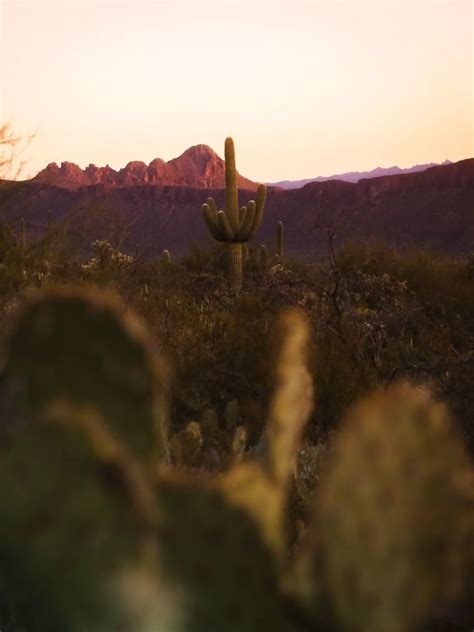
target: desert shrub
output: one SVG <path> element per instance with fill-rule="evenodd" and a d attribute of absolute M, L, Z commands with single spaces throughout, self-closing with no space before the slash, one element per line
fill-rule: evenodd
<path fill-rule="evenodd" d="M 209 407 L 220 412 L 233 397 L 242 400 L 242 414 L 252 428 L 251 441 L 257 441 L 268 396 L 274 346 L 268 335 L 276 313 L 290 304 L 304 312 L 311 321 L 315 354 L 310 367 L 318 383 L 318 395 L 307 433 L 315 442 L 337 426 L 349 404 L 377 385 L 386 385 L 403 376 L 430 385 L 449 405 L 469 445 L 474 449 L 474 432 L 471 421 L 474 410 L 474 301 L 471 281 L 465 277 L 466 261 L 454 261 L 424 253 L 399 254 L 381 244 L 364 248 L 347 246 L 336 254 L 336 266 L 330 259 L 309 265 L 287 259 L 285 267 L 275 266 L 264 270 L 248 261 L 243 293 L 229 293 L 223 272 L 223 252 L 221 248 L 195 249 L 186 260 L 165 267 L 158 261 L 130 257 L 103 241 L 96 244 L 93 258 L 67 254 L 57 245 L 44 261 L 41 244 L 18 250 L 12 233 L 4 229 L 0 283 L 0 318 L 8 318 L 9 306 L 21 293 L 38 286 L 80 284 L 116 290 L 124 304 L 134 309 L 145 321 L 173 368 L 173 379 L 182 396 L 173 403 L 172 425 L 177 431 Z"/>

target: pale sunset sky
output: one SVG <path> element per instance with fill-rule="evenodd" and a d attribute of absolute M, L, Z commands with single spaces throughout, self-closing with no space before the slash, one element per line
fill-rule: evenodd
<path fill-rule="evenodd" d="M 474 155 L 473 63 L 473 1 L 371 2 L 213 2 L 63 2 L 2 1 L 0 7 L 0 121 L 9 121 L 17 133 L 37 133 L 22 155 L 27 162 L 24 177 L 34 174 L 50 162 L 72 161 L 84 167 L 91 163 L 119 168 L 131 160 L 172 159 L 190 146 L 201 143 L 210 145 L 222 156 L 225 136 L 234 136 L 239 173 L 258 181 L 305 178 L 384 166 L 460 160 Z"/>

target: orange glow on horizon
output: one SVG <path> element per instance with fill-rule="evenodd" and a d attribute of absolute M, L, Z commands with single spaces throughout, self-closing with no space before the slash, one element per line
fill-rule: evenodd
<path fill-rule="evenodd" d="M 473 60 L 473 6 L 471 2 L 390 3 L 384 2 L 245 3 L 225 4 L 190 2 L 68 3 L 18 2 L 1 4 L 0 120 L 11 120 L 14 129 L 24 132 L 39 131 L 24 157 L 28 159 L 25 175 L 33 175 L 50 162 L 72 161 L 83 167 L 90 163 L 120 168 L 131 160 L 173 159 L 191 145 L 206 143 L 222 156 L 224 137 L 231 135 L 235 138 L 239 172 L 256 181 L 298 179 L 384 166 L 460 160 L 474 155 Z"/>

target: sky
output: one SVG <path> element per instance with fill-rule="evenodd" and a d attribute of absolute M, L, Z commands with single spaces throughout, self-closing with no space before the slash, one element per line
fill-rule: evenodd
<path fill-rule="evenodd" d="M 235 138 L 238 172 L 254 180 L 265 182 L 313 177 L 386 166 L 458 160 L 474 156 L 474 33 L 472 1 L 337 2 L 333 0 L 306 2 L 183 2 L 55 2 L 0 0 L 0 122 L 9 121 L 16 132 L 36 135 L 21 156 L 27 162 L 22 177 L 33 175 L 50 162 L 72 161 L 84 167 L 91 163 L 119 168 L 132 160 L 172 159 L 194 144 L 207 143 L 222 157 L 225 136 Z"/>

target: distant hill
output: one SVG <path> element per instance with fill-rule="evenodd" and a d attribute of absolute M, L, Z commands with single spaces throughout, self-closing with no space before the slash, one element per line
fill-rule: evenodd
<path fill-rule="evenodd" d="M 383 240 L 402 249 L 411 247 L 430 248 L 447 253 L 461 253 L 474 252 L 474 158 L 455 163 L 429 168 L 425 171 L 363 179 L 356 183 L 334 180 L 310 183 L 301 188 L 288 190 L 269 187 L 263 222 L 255 241 L 256 245 L 266 243 L 271 251 L 275 246 L 277 222 L 281 220 L 285 226 L 285 244 L 288 252 L 321 255 L 327 254 L 327 227 L 337 233 L 336 245 L 349 241 Z M 222 209 L 224 202 L 222 172 L 206 176 L 205 160 L 204 168 L 196 166 L 197 175 L 192 177 L 192 168 L 182 170 L 190 177 L 218 182 L 215 188 L 156 184 L 109 185 L 103 183 L 72 188 L 49 184 L 37 178 L 26 182 L 0 184 L 0 222 L 8 222 L 18 227 L 20 217 L 25 219 L 27 239 L 42 237 L 47 231 L 48 211 L 52 210 L 53 224 L 62 223 L 74 244 L 86 246 L 98 238 L 115 239 L 124 237 L 121 247 L 126 251 L 134 252 L 137 242 L 145 256 L 155 256 L 165 248 L 170 249 L 174 257 L 186 253 L 192 244 L 206 245 L 213 242 L 202 218 L 201 205 L 211 194 Z M 253 182 L 246 187 L 240 183 L 239 199 L 242 205 L 254 196 Z"/>
<path fill-rule="evenodd" d="M 341 181 L 356 183 L 362 179 L 378 177 L 390 175 L 398 175 L 404 173 L 414 173 L 422 171 L 434 166 L 438 166 L 438 163 L 426 163 L 428 164 L 415 165 L 408 168 L 402 168 L 395 166 L 384 168 L 378 167 L 369 171 L 361 172 L 356 171 L 341 174 L 337 174 L 330 176 L 321 176 L 309 179 L 295 180 L 285 180 L 267 184 L 286 189 L 291 189 L 300 188 L 311 182 L 321 182 L 331 180 L 343 180 Z M 450 160 L 445 160 L 442 165 L 452 164 Z"/>
<path fill-rule="evenodd" d="M 155 158 L 149 165 L 140 161 L 131 161 L 123 168 L 117 171 L 108 166 L 98 167 L 92 164 L 83 169 L 71 162 L 62 162 L 59 166 L 55 163 L 51 163 L 34 177 L 31 182 L 46 184 L 70 190 L 76 190 L 84 186 L 103 185 L 107 187 L 124 187 L 145 185 L 150 184 L 164 186 L 188 186 L 198 188 L 221 188 L 225 186 L 224 175 L 225 163 L 209 146 L 201 144 L 189 148 L 180 156 L 167 162 L 159 158 Z M 238 180 L 238 186 L 250 190 L 256 190 L 257 184 L 239 175 Z"/>

